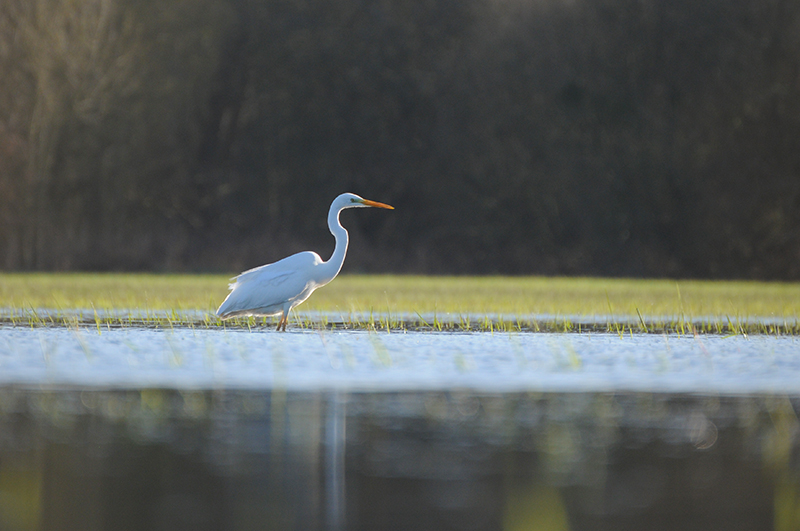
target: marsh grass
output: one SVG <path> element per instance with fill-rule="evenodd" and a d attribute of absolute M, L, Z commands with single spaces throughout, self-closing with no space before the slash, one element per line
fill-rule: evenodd
<path fill-rule="evenodd" d="M 292 316 L 292 325 L 304 329 L 349 329 L 395 331 L 576 332 L 609 332 L 621 335 L 636 333 L 721 334 L 800 334 L 799 316 L 800 284 L 784 283 L 521 277 L 444 277 L 344 275 L 318 291 Z M 227 294 L 228 276 L 214 275 L 93 274 L 0 274 L 0 305 L 3 323 L 14 326 L 93 326 L 100 334 L 104 328 L 147 326 L 159 328 L 184 327 L 252 330 L 275 325 L 272 318 L 242 318 L 221 322 L 213 312 Z"/>

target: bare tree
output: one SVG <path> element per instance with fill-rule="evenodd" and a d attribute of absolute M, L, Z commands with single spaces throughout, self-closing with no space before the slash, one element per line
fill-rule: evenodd
<path fill-rule="evenodd" d="M 168 215 L 190 217 L 179 201 L 165 193 L 191 171 L 190 166 L 197 159 L 200 108 L 207 104 L 208 82 L 216 67 L 214 52 L 230 18 L 229 8 L 218 2 L 152 2 L 148 0 L 7 0 L 0 11 L 0 59 L 10 74 L 0 85 L 0 123 L 6 132 L 24 139 L 25 168 L 16 175 L 2 175 L 2 180 L 16 180 L 24 198 L 16 216 L 22 223 L 11 230 L 18 235 L 18 263 L 9 265 L 28 269 L 94 267 L 90 257 L 125 249 L 127 223 L 149 209 Z"/>

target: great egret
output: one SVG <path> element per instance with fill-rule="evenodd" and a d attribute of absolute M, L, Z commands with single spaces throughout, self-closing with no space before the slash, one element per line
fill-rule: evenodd
<path fill-rule="evenodd" d="M 335 239 L 335 248 L 329 261 L 323 261 L 317 253 L 309 251 L 301 252 L 275 262 L 246 271 L 235 277 L 229 287 L 231 291 L 215 313 L 223 319 L 239 316 L 269 316 L 281 314 L 277 329 L 285 331 L 290 310 L 304 301 L 318 288 L 328 283 L 337 276 L 344 262 L 349 240 L 347 230 L 340 224 L 339 215 L 341 211 L 348 208 L 362 207 L 395 208 L 386 204 L 364 199 L 357 195 L 349 193 L 345 193 L 338 196 L 331 204 L 328 216 L 328 226 Z"/>

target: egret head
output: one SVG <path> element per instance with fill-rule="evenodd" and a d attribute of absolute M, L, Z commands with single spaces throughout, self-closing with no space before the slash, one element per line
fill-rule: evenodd
<path fill-rule="evenodd" d="M 375 207 L 389 209 L 395 209 L 391 205 L 365 199 L 355 194 L 349 193 L 344 193 L 337 197 L 332 206 L 336 206 L 340 209 L 359 207 Z"/>

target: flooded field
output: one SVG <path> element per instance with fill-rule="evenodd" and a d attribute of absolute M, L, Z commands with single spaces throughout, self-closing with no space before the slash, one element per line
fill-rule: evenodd
<path fill-rule="evenodd" d="M 592 530 L 790 530 L 800 528 L 800 345 L 796 337 L 698 335 L 308 331 L 113 328 L 0 328 L 0 530 L 247 530 L 251 529 Z"/>
<path fill-rule="evenodd" d="M 360 391 L 441 390 L 464 388 L 495 392 L 539 391 L 544 392 L 642 391 L 712 393 L 800 393 L 800 337 L 628 334 L 442 333 L 395 333 L 356 331 L 295 331 L 278 334 L 271 329 L 240 330 L 113 328 L 6 328 L 0 328 L 0 384 L 140 387 L 274 389 L 313 391 L 332 389 Z"/>

